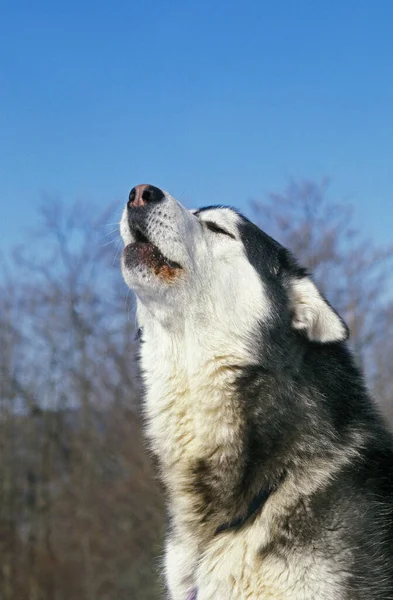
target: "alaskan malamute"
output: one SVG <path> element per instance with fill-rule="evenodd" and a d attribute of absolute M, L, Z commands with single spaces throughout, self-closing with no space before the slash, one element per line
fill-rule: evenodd
<path fill-rule="evenodd" d="M 121 266 L 126 283 L 136 292 L 138 324 L 141 329 L 141 366 L 146 387 L 144 405 L 147 433 L 167 495 L 169 522 L 165 560 L 165 577 L 171 600 L 387 600 L 393 598 L 393 441 L 368 394 L 346 343 L 348 328 L 291 253 L 235 210 L 216 205 L 189 212 L 169 194 L 147 184 L 132 189 L 120 223 L 124 247 Z"/>

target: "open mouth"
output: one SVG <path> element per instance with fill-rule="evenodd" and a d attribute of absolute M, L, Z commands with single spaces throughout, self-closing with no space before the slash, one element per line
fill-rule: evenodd
<path fill-rule="evenodd" d="M 143 262 L 149 266 L 152 267 L 156 274 L 158 274 L 166 268 L 171 270 L 178 269 L 182 269 L 181 265 L 165 256 L 156 245 L 151 242 L 143 231 L 134 225 L 131 229 L 131 231 L 134 241 L 129 244 L 125 247 L 126 256 L 129 262 L 133 262 L 136 260 L 139 262 Z"/>

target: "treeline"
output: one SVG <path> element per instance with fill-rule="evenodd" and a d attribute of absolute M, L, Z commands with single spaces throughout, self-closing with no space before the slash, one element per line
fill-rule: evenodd
<path fill-rule="evenodd" d="M 0 600 L 145 600 L 158 597 L 157 559 L 163 526 L 162 498 L 153 478 L 149 458 L 143 446 L 139 415 L 139 385 L 135 359 L 136 351 L 131 299 L 121 279 L 116 248 L 106 242 L 115 226 L 107 227 L 110 211 L 96 219 L 95 211 L 75 206 L 70 211 L 57 203 L 43 208 L 41 229 L 29 235 L 22 247 L 15 250 L 13 257 L 4 264 L 0 295 L 1 380 L 0 385 Z"/>
<path fill-rule="evenodd" d="M 29 234 L 22 246 L 1 262 L 0 300 L 0 600 L 153 600 L 162 596 L 159 572 L 164 520 L 162 493 L 154 478 L 151 463 L 143 441 L 140 422 L 140 384 L 137 366 L 132 294 L 127 291 L 120 277 L 118 224 L 113 222 L 112 209 L 96 218 L 96 211 L 78 206 L 68 209 L 55 201 L 42 208 L 40 229 Z M 347 320 L 352 332 L 352 344 L 358 359 L 365 366 L 370 387 L 385 414 L 393 421 L 393 375 L 391 371 L 393 344 L 390 333 L 393 323 L 393 308 L 390 277 L 393 255 L 392 250 L 377 247 L 353 229 L 351 215 L 345 207 L 332 203 L 325 183 L 293 182 L 285 192 L 251 204 L 249 212 L 261 227 L 294 250 L 301 262 L 310 267 L 329 298 Z"/>

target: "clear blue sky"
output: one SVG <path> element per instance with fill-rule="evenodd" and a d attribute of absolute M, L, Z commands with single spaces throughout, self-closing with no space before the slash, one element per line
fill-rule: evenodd
<path fill-rule="evenodd" d="M 381 242 L 393 240 L 393 0 L 312 0 L 198 1 L 176 0 L 51 1 L 3 0 L 0 10 L 0 245 L 10 245 L 34 219 L 43 194 L 53 194 L 70 203 L 84 199 L 102 208 L 115 200 L 125 199 L 131 186 L 145 181 L 163 187 L 190 205 L 222 202 L 244 207 L 247 200 L 284 187 L 289 178 L 333 178 L 331 194 L 356 206 L 358 225 Z"/>

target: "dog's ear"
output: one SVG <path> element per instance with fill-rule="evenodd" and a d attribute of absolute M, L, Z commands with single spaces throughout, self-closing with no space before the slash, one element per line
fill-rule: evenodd
<path fill-rule="evenodd" d="M 326 300 L 309 277 L 305 276 L 300 278 L 294 278 L 290 283 L 290 298 L 292 313 L 292 324 L 295 329 L 304 331 L 309 340 L 324 343 L 342 341 L 347 340 L 349 333 L 348 328 L 344 322 Z"/>

